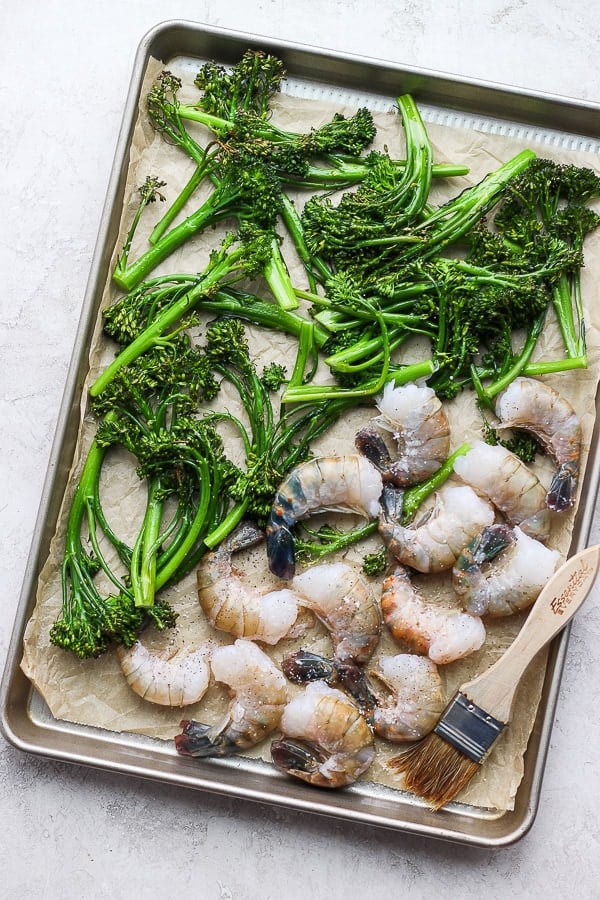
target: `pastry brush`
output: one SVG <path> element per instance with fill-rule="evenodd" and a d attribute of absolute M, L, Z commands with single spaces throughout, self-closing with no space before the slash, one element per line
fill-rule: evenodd
<path fill-rule="evenodd" d="M 461 686 L 432 731 L 426 737 L 390 762 L 390 767 L 404 775 L 404 787 L 428 801 L 437 810 L 456 797 L 480 768 L 505 727 L 511 720 L 515 696 L 521 677 L 537 653 L 565 627 L 582 605 L 594 583 L 600 562 L 600 544 L 581 551 L 562 564 L 541 591 L 517 637 L 500 658 L 486 671 Z"/>

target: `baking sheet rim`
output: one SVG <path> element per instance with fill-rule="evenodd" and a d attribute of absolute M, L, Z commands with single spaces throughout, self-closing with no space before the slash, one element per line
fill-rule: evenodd
<path fill-rule="evenodd" d="M 74 410 L 78 412 L 81 393 L 81 372 L 86 366 L 90 332 L 94 325 L 99 300 L 106 278 L 107 255 L 112 251 L 110 236 L 126 170 L 131 135 L 136 116 L 140 84 L 149 56 L 157 56 L 154 46 L 185 30 L 209 37 L 212 42 L 223 40 L 238 42 L 240 49 L 263 42 L 263 37 L 176 20 L 158 25 L 144 36 L 137 50 L 81 314 L 45 481 L 0 691 L 0 726 L 8 741 L 25 752 L 178 785 L 262 802 L 456 842 L 489 847 L 512 844 L 527 832 L 535 819 L 554 715 L 567 648 L 569 629 L 557 640 L 544 683 L 544 695 L 531 739 L 536 746 L 526 752 L 527 785 L 524 778 L 518 790 L 515 809 L 492 819 L 495 827 L 487 834 L 460 830 L 457 822 L 482 818 L 461 812 L 459 804 L 437 814 L 438 825 L 370 813 L 353 808 L 353 789 L 342 792 L 342 803 L 333 802 L 303 786 L 297 800 L 287 791 L 275 793 L 220 781 L 217 773 L 229 770 L 213 766 L 214 778 L 193 777 L 179 761 L 176 772 L 159 772 L 148 764 L 147 744 L 141 738 L 137 743 L 145 748 L 141 759 L 132 763 L 130 752 L 121 760 L 117 754 L 109 758 L 65 748 L 48 738 L 51 733 L 55 739 L 66 729 L 50 717 L 46 723 L 31 718 L 32 688 L 20 669 L 23 632 L 35 599 L 38 576 L 53 529 L 48 527 L 65 487 L 58 487 L 62 472 L 65 483 L 69 466 L 64 467 L 65 446 L 76 439 L 69 436 Z M 573 551 L 585 546 L 591 523 L 599 475 L 596 440 L 592 444 L 586 477 L 586 497 L 578 513 Z M 385 69 L 387 62 L 350 55 L 335 54 L 349 66 L 380 65 Z M 292 48 L 296 53 L 328 53 L 322 49 L 264 39 L 272 47 Z M 69 725 L 67 731 L 87 744 L 88 727 Z M 421 808 L 421 804 L 399 793 L 398 807 Z M 114 735 L 95 729 L 97 742 L 115 744 Z M 448 77 L 438 73 L 407 70 L 425 77 Z M 327 72 L 313 73 L 323 83 Z M 487 84 L 484 88 L 497 89 L 503 86 Z M 431 812 L 424 808 L 423 817 L 428 819 Z M 545 104 L 555 99 L 544 95 Z M 499 828 L 500 819 L 506 826 L 502 832 Z M 36 733 L 36 741 L 27 731 Z M 584 117 L 588 108 L 581 106 Z"/>

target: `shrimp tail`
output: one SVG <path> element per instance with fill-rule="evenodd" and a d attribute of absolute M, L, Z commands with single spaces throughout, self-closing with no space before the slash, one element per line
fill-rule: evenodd
<path fill-rule="evenodd" d="M 377 701 L 362 668 L 354 662 L 330 659 L 313 652 L 302 649 L 285 657 L 282 661 L 282 670 L 288 679 L 297 684 L 304 684 L 312 681 L 321 680 L 332 686 L 340 686 L 350 695 L 357 705 L 362 715 L 370 722 Z"/>
<path fill-rule="evenodd" d="M 355 445 L 358 451 L 366 458 L 386 477 L 391 469 L 393 464 L 392 459 L 384 440 L 374 426 L 367 426 L 358 431 L 355 437 Z"/>
<path fill-rule="evenodd" d="M 475 567 L 479 568 L 483 564 L 492 560 L 511 544 L 515 541 L 514 530 L 506 524 L 495 524 L 485 527 L 480 534 L 470 542 L 462 552 L 455 565 L 456 568 L 462 571 L 467 571 Z"/>
<path fill-rule="evenodd" d="M 182 733 L 175 736 L 174 741 L 177 752 L 182 755 L 197 758 L 204 758 L 218 756 L 229 756 L 239 752 L 240 747 L 223 732 L 215 734 L 213 727 L 193 720 L 181 720 L 180 725 Z"/>
<path fill-rule="evenodd" d="M 579 466 L 576 460 L 570 460 L 561 464 L 552 479 L 546 498 L 547 507 L 551 510 L 557 512 L 562 512 L 574 506 L 577 489 L 579 470 Z"/>
<path fill-rule="evenodd" d="M 399 523 L 401 521 L 404 507 L 404 491 L 392 485 L 385 485 L 382 492 L 380 500 L 380 518 L 387 526 Z"/>
<path fill-rule="evenodd" d="M 319 778 L 319 769 L 328 757 L 323 753 L 319 753 L 319 748 L 315 745 L 300 741 L 285 738 L 271 742 L 271 758 L 276 767 L 289 774 L 309 782 L 327 786 L 326 782 Z"/>
<path fill-rule="evenodd" d="M 271 515 L 266 531 L 268 565 L 272 574 L 284 580 L 290 580 L 295 575 L 295 550 L 294 539 L 289 525 L 283 516 L 274 511 Z"/>
<path fill-rule="evenodd" d="M 311 651 L 301 649 L 283 658 L 281 667 L 284 674 L 292 683 L 302 684 L 317 680 L 324 680 L 330 684 L 336 681 L 336 666 L 334 661 Z"/>
<path fill-rule="evenodd" d="M 453 582 L 456 592 L 462 596 L 477 585 L 481 585 L 485 581 L 482 569 L 484 563 L 492 561 L 509 546 L 515 542 L 514 530 L 506 524 L 494 524 L 487 527 L 465 547 L 459 556 L 453 568 Z"/>
<path fill-rule="evenodd" d="M 229 553 L 232 553 L 251 548 L 261 542 L 265 536 L 264 531 L 259 528 L 254 523 L 246 521 L 242 521 L 233 532 L 230 533 L 221 546 Z"/>

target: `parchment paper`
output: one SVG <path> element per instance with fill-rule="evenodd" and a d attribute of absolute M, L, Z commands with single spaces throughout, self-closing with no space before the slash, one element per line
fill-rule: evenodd
<path fill-rule="evenodd" d="M 229 700 L 222 686 L 212 683 L 202 702 L 183 711 L 162 708 L 143 701 L 126 685 L 114 651 L 98 659 L 82 661 L 49 644 L 49 629 L 60 613 L 61 594 L 59 569 L 66 521 L 73 488 L 96 425 L 87 413 L 85 390 L 82 403 L 80 436 L 71 477 L 48 560 L 41 573 L 37 605 L 26 630 L 22 668 L 44 698 L 55 718 L 118 732 L 140 733 L 171 742 L 182 716 L 212 723 L 219 720 Z M 474 806 L 505 810 L 513 809 L 515 795 L 523 773 L 523 758 L 539 702 L 545 667 L 545 656 L 530 667 L 520 687 L 514 719 L 460 799 Z M 595 395 L 599 375 L 600 309 L 597 274 L 600 270 L 600 239 L 596 234 L 587 240 L 583 288 L 586 310 L 589 369 L 544 379 L 572 401 L 583 422 L 582 482 L 595 418 Z M 437 203 L 476 182 L 525 146 L 523 142 L 497 135 L 431 124 L 428 128 L 437 161 L 467 161 L 471 173 L 464 178 L 435 182 L 434 196 Z M 142 107 L 132 143 L 130 172 L 116 257 L 137 204 L 136 189 L 150 173 L 168 182 L 164 192 L 170 202 L 191 175 L 192 165 L 176 148 L 170 147 L 150 127 Z M 116 453 L 102 480 L 103 505 L 127 539 L 126 523 L 131 523 L 132 538 L 142 508 L 140 487 L 126 453 Z M 167 595 L 179 614 L 176 628 L 161 635 L 147 630 L 142 638 L 149 647 L 194 646 L 208 635 L 215 637 L 198 604 L 193 573 Z M 527 614 L 486 622 L 487 638 L 483 648 L 468 658 L 440 668 L 449 700 L 462 683 L 489 666 L 512 641 Z M 351 115 L 356 108 L 280 95 L 274 102 L 274 120 L 284 128 L 308 130 L 338 111 Z M 480 437 L 481 419 L 469 391 L 447 405 L 454 449 L 467 439 Z M 314 447 L 316 453 L 354 452 L 354 433 L 375 411 L 365 408 L 352 412 Z M 300 635 L 268 650 L 276 661 L 300 645 L 328 655 L 330 640 L 320 623 L 304 616 Z M 205 235 L 191 240 L 158 270 L 164 272 L 191 272 L 203 269 L 210 247 Z M 399 116 L 390 103 L 390 112 L 375 114 L 378 131 L 376 146 L 387 146 L 392 156 L 403 156 L 403 137 Z M 266 362 L 275 359 L 289 365 L 289 341 L 259 329 L 250 329 L 253 351 Z M 250 583 L 262 591 L 277 585 L 266 566 L 262 547 L 235 559 Z M 385 764 L 400 748 L 378 740 L 376 761 L 362 779 L 402 789 L 401 777 L 391 773 Z M 102 337 L 100 318 L 90 350 L 90 384 L 114 354 L 114 347 Z M 594 168 L 597 162 L 595 155 L 526 143 L 540 155 Z M 567 557 L 574 516 L 557 517 L 549 543 Z M 132 249 L 132 260 L 145 249 L 147 236 L 163 209 L 159 203 L 147 210 Z M 445 575 L 434 579 L 419 579 L 431 600 L 456 603 Z M 551 314 L 535 358 L 552 358 L 561 344 Z M 547 485 L 553 468 L 548 459 L 536 462 L 536 472 Z M 162 65 L 151 60 L 142 90 L 142 99 Z M 402 649 L 384 632 L 378 653 L 396 653 Z M 119 293 L 109 281 L 102 305 L 114 302 Z M 365 548 L 349 550 L 347 558 L 360 564 Z M 270 740 L 248 756 L 269 757 Z M 296 284 L 305 284 L 301 266 L 290 268 Z M 180 73 L 189 86 L 192 80 L 187 69 Z M 286 244 L 285 257 L 292 259 Z"/>

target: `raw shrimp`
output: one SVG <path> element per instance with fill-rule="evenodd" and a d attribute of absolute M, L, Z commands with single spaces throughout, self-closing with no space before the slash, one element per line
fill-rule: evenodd
<path fill-rule="evenodd" d="M 301 598 L 299 602 L 312 610 L 329 631 L 332 640 L 334 657 L 339 660 L 363 663 L 370 659 L 378 643 L 381 631 L 381 614 L 379 604 L 379 592 L 359 568 L 344 562 L 335 562 L 312 566 L 294 578 L 292 584 L 294 590 Z"/>
<path fill-rule="evenodd" d="M 250 640 L 239 639 L 233 644 L 220 647 L 214 651 L 211 664 L 214 679 L 228 685 L 233 697 L 224 721 L 212 727 L 193 720 L 181 721 L 183 732 L 175 737 L 175 745 L 178 752 L 183 755 L 196 757 L 229 756 L 250 748 L 259 743 L 277 727 L 288 699 L 285 678 L 270 657 Z"/>
<path fill-rule="evenodd" d="M 353 663 L 342 663 L 305 650 L 299 650 L 283 659 L 282 668 L 287 677 L 298 685 L 321 680 L 332 686 L 339 686 L 350 696 L 367 722 L 381 738 L 395 742 L 419 739 L 434 727 L 443 710 L 445 703 L 442 681 L 436 664 L 429 657 L 408 653 L 379 657 L 374 667 L 367 672 Z"/>
<path fill-rule="evenodd" d="M 245 584 L 240 573 L 232 564 L 232 553 L 249 546 L 264 538 L 264 534 L 252 525 L 246 524 L 238 529 L 215 550 L 204 556 L 197 570 L 197 584 L 200 604 L 213 627 L 237 638 L 243 637 L 273 645 L 290 632 L 296 620 L 298 612 L 298 598 L 290 589 L 275 590 L 263 594 Z"/>
<path fill-rule="evenodd" d="M 401 525 L 402 492 L 388 486 L 383 490 L 379 532 L 391 553 L 399 562 L 423 573 L 439 572 L 451 568 L 463 548 L 485 527 L 494 521 L 495 513 L 490 503 L 479 497 L 470 486 L 446 484 L 436 494 L 435 506 L 421 518 L 407 526 Z"/>
<path fill-rule="evenodd" d="M 351 784 L 370 767 L 375 755 L 374 740 L 372 731 L 354 703 L 342 692 L 329 686 L 322 681 L 315 681 L 307 685 L 303 692 L 292 699 L 285 709 L 279 725 L 284 737 L 272 743 L 271 754 L 274 764 L 288 774 L 318 787 L 339 788 Z"/>
<path fill-rule="evenodd" d="M 560 560 L 560 554 L 527 535 L 519 527 L 511 528 L 505 525 L 495 525 L 483 531 L 461 554 L 453 570 L 453 585 L 467 612 L 477 615 L 505 616 L 525 609 L 532 604 L 555 570 Z"/>
<path fill-rule="evenodd" d="M 523 429 L 533 433 L 556 463 L 557 469 L 548 490 L 546 502 L 550 510 L 560 512 L 572 507 L 575 502 L 579 473 L 582 438 L 582 430 L 580 420 L 570 403 L 551 387 L 535 379 L 518 377 L 497 398 L 495 410 L 503 428 Z"/>
<path fill-rule="evenodd" d="M 118 645 L 117 654 L 121 668 L 130 687 L 143 699 L 156 704 L 173 707 L 181 707 L 198 702 L 206 692 L 210 679 L 210 657 L 217 646 L 216 642 L 208 640 L 196 648 L 168 649 L 164 651 L 150 650 L 138 640 L 129 649 Z"/>
<path fill-rule="evenodd" d="M 282 670 L 288 679 L 296 684 L 305 684 L 312 681 L 322 680 L 331 686 L 338 686 L 346 691 L 357 705 L 360 711 L 371 725 L 374 710 L 377 700 L 367 678 L 363 667 L 354 662 L 328 658 L 309 650 L 300 649 L 282 658 Z"/>
<path fill-rule="evenodd" d="M 450 429 L 446 414 L 439 399 L 430 387 L 413 383 L 396 387 L 393 381 L 386 384 L 382 396 L 378 398 L 377 405 L 381 415 L 374 419 L 373 424 L 359 431 L 355 441 L 357 448 L 382 472 L 383 480 L 399 487 L 404 487 L 421 482 L 435 473 L 448 456 L 450 445 Z M 373 425 L 392 433 L 398 452 L 397 459 L 392 459 L 383 438 Z"/>
<path fill-rule="evenodd" d="M 442 681 L 436 664 L 430 658 L 413 654 L 402 653 L 392 656 L 381 656 L 375 669 L 369 673 L 384 685 L 387 691 L 376 691 L 377 702 L 373 712 L 373 728 L 378 736 L 391 742 L 414 741 L 423 737 L 434 728 L 446 705 Z"/>
<path fill-rule="evenodd" d="M 267 529 L 267 551 L 270 569 L 276 576 L 286 579 L 292 578 L 295 571 L 294 544 L 291 529 L 299 520 L 319 512 L 327 511 L 352 513 L 374 519 L 378 513 L 378 504 L 383 485 L 381 475 L 369 461 L 358 454 L 349 455 L 321 457 L 310 460 L 293 469 L 279 488 L 274 500 Z"/>
<path fill-rule="evenodd" d="M 384 621 L 393 637 L 407 645 L 412 652 L 426 655 L 437 664 L 444 664 L 467 656 L 480 648 L 485 641 L 486 631 L 481 618 L 458 609 L 445 607 L 424 598 L 417 590 L 404 567 L 398 567 L 384 580 L 381 602 Z"/>
<path fill-rule="evenodd" d="M 537 477 L 516 455 L 501 445 L 489 445 L 482 441 L 474 441 L 468 453 L 457 458 L 454 464 L 454 470 L 461 479 L 478 493 L 486 498 L 499 510 L 510 525 L 518 525 L 526 533 L 539 540 L 547 540 L 550 532 L 551 515 L 546 505 L 546 490 Z"/>

